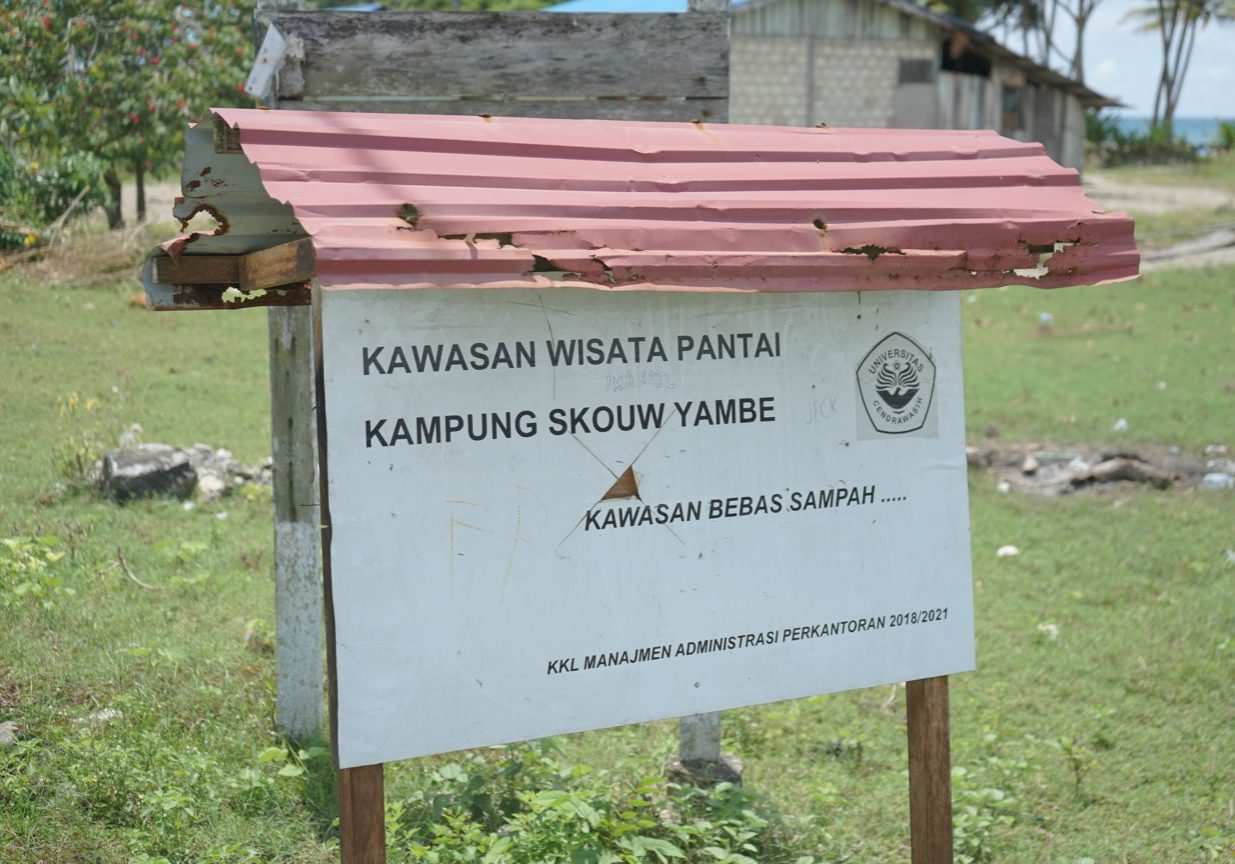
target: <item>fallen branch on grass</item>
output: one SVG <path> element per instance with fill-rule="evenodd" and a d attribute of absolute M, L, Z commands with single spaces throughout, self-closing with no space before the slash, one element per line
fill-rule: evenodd
<path fill-rule="evenodd" d="M 154 586 L 144 582 L 135 575 L 129 567 L 123 555 L 121 548 L 117 547 L 116 553 L 117 555 L 117 564 L 125 575 L 129 579 L 140 587 L 147 590 L 160 590 L 159 586 Z"/>

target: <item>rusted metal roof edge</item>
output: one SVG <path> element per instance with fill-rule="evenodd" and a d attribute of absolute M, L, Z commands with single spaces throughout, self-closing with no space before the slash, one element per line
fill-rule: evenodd
<path fill-rule="evenodd" d="M 335 130 L 374 122 L 371 115 L 314 115 L 298 112 L 219 110 L 189 133 L 198 151 L 192 160 L 187 137 L 184 186 L 190 201 L 177 203 L 178 213 L 200 210 L 227 214 L 214 234 L 193 234 L 152 250 L 143 268 L 143 280 L 152 308 L 227 308 L 308 302 L 307 283 L 270 286 L 258 292 L 200 279 L 190 285 L 159 282 L 161 256 L 243 254 L 306 234 L 313 244 L 316 278 L 327 291 L 344 287 L 430 289 L 579 288 L 608 291 L 717 292 L 821 292 L 855 290 L 948 290 L 1024 284 L 1047 288 L 1121 281 L 1137 276 L 1139 256 L 1133 241 L 1131 220 L 1121 213 L 1103 213 L 1076 189 L 1061 189 L 1046 211 L 1019 201 L 1015 183 L 993 191 L 989 215 L 969 226 L 923 218 L 949 191 L 906 191 L 906 218 L 844 223 L 832 227 L 798 221 L 797 205 L 786 205 L 773 221 L 738 221 L 726 226 L 729 249 L 681 247 L 693 232 L 717 226 L 667 220 L 671 203 L 645 205 L 655 210 L 640 239 L 659 241 L 660 249 L 627 240 L 617 249 L 587 237 L 598 234 L 625 237 L 613 202 L 599 197 L 588 214 L 563 215 L 556 231 L 518 230 L 493 240 L 477 229 L 445 237 L 382 203 L 381 194 L 354 215 L 329 215 L 320 208 L 345 189 L 344 184 L 319 181 L 289 182 L 297 163 L 279 159 L 278 142 L 286 141 L 289 155 L 303 150 L 303 129 L 317 120 Z M 514 138 L 568 139 L 578 129 L 581 141 L 595 139 L 596 124 L 560 121 L 520 127 Z M 458 130 L 483 119 L 458 117 L 444 128 L 409 117 L 382 116 L 382 124 L 406 123 L 411 140 L 436 133 L 438 149 Z M 532 189 L 490 187 L 495 217 L 516 223 Z M 770 127 L 720 127 L 742 139 L 767 137 L 770 147 L 802 130 Z M 638 124 L 653 144 L 680 141 L 682 124 Z M 339 147 L 340 162 L 368 163 L 363 145 L 351 152 Z M 469 176 L 468 156 L 459 153 L 459 164 L 439 176 Z M 459 195 L 446 183 L 435 188 L 448 207 Z M 259 130 L 253 154 L 246 147 L 246 120 Z M 923 136 L 932 149 L 950 140 L 934 131 Z M 980 175 L 1011 180 L 994 162 Z M 563 176 L 581 170 L 577 160 L 564 159 Z M 628 176 L 619 161 L 607 166 L 615 178 Z M 238 180 L 217 174 L 215 164 L 227 164 Z M 861 244 L 834 243 L 860 233 Z M 779 228 L 787 239 L 766 245 Z M 717 192 L 718 206 L 733 206 L 723 193 Z M 791 196 L 768 189 L 769 201 Z M 459 216 L 444 216 L 442 224 L 459 223 Z M 613 200 L 628 201 L 635 193 L 623 192 Z M 674 171 L 696 171 L 688 161 Z"/>

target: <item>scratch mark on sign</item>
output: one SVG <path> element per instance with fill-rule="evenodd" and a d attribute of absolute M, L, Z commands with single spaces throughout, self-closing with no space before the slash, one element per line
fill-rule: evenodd
<path fill-rule="evenodd" d="M 537 304 L 521 302 L 521 301 L 508 300 L 506 302 L 510 305 L 523 306 L 536 309 L 547 310 L 553 311 L 557 313 L 574 317 L 574 313 L 569 310 L 546 305 L 542 302 Z"/>
<path fill-rule="evenodd" d="M 574 434 L 570 436 L 609 473 L 615 480 L 619 480 L 619 475 L 610 468 L 604 460 L 603 460 Z M 633 468 L 633 460 L 630 467 Z"/>
<path fill-rule="evenodd" d="M 585 520 L 589 511 L 604 501 L 620 498 L 633 498 L 645 503 L 639 491 L 634 471 L 635 465 L 666 426 L 662 424 L 629 463 L 624 471 L 620 476 L 576 436 L 571 436 L 587 452 L 616 480 L 598 500 L 588 507 L 566 536 L 559 542 L 558 546 L 565 544 Z M 663 526 L 681 542 L 681 538 L 667 525 Z"/>
<path fill-rule="evenodd" d="M 448 534 L 449 546 L 449 576 L 453 580 L 455 573 L 454 574 L 455 557 L 462 557 L 463 553 L 455 553 L 455 525 L 484 534 L 490 533 L 487 530 L 471 524 L 460 519 L 452 515 L 450 519 Z M 459 502 L 462 503 L 471 503 L 469 502 Z"/>
<path fill-rule="evenodd" d="M 539 292 L 536 292 L 536 298 L 539 304 L 548 330 L 550 341 L 555 341 L 554 331 L 542 298 Z M 557 382 L 556 367 L 553 367 L 552 374 L 552 397 L 556 400 L 556 386 Z"/>
<path fill-rule="evenodd" d="M 521 507 L 516 507 L 516 523 L 508 563 L 502 585 L 502 590 L 503 594 L 512 571 L 517 548 L 520 542 L 527 543 L 521 535 L 522 516 L 521 511 Z"/>

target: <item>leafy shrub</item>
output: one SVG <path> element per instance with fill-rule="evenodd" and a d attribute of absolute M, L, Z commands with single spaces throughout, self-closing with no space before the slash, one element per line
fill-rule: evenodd
<path fill-rule="evenodd" d="M 98 158 L 88 153 L 72 153 L 49 162 L 21 161 L 6 147 L 0 146 L 0 252 L 28 248 L 48 243 L 47 231 L 77 201 L 76 212 L 85 213 L 105 202 L 106 192 L 102 179 L 104 166 Z"/>
<path fill-rule="evenodd" d="M 11 607 L 28 600 L 35 602 L 49 609 L 54 606 L 57 598 L 74 594 L 75 590 L 66 585 L 61 570 L 56 566 L 65 555 L 58 548 L 60 540 L 53 536 L 0 538 L 0 608 Z"/>
<path fill-rule="evenodd" d="M 1086 134 L 1086 152 L 1089 157 L 1107 167 L 1129 163 L 1150 164 L 1193 162 L 1199 157 L 1197 148 L 1182 138 L 1175 136 L 1163 126 L 1152 126 L 1145 134 L 1123 130 L 1115 116 L 1098 110 L 1089 110 L 1085 114 Z"/>
<path fill-rule="evenodd" d="M 1229 152 L 1235 149 L 1235 121 L 1219 121 L 1217 146 L 1222 150 Z"/>
<path fill-rule="evenodd" d="M 203 828 L 225 811 L 255 818 L 279 817 L 293 807 L 304 790 L 306 772 L 328 770 L 328 753 L 322 748 L 271 747 L 255 755 L 249 765 L 238 770 L 209 745 L 187 745 L 142 727 L 139 704 L 119 697 L 111 704 L 123 706 L 106 725 L 75 721 L 65 733 L 46 726 L 47 738 L 30 737 L 0 751 L 0 812 L 32 819 L 49 809 L 70 809 L 88 819 L 98 837 L 116 838 L 130 851 L 130 864 L 242 864 L 278 860 L 263 842 L 211 844 Z"/>
<path fill-rule="evenodd" d="M 55 456 L 60 473 L 73 484 L 81 485 L 93 482 L 95 464 L 113 444 L 114 438 L 105 431 L 109 424 L 114 422 L 113 406 L 96 397 L 84 396 L 76 392 L 71 392 L 60 397 L 58 407 L 59 416 L 66 433 L 55 449 Z"/>
<path fill-rule="evenodd" d="M 529 864 L 552 861 L 586 864 L 750 864 L 786 860 L 772 820 L 761 812 L 752 794 L 726 783 L 706 789 L 675 786 L 655 777 L 621 788 L 607 772 L 559 763 L 552 755 L 552 743 L 535 743 L 470 752 L 421 775 L 421 786 L 401 801 L 388 802 L 386 817 L 390 845 L 415 860 L 443 864 Z"/>

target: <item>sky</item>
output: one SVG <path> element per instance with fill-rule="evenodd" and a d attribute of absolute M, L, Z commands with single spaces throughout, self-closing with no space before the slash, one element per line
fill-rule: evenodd
<path fill-rule="evenodd" d="M 1086 84 L 1098 92 L 1120 100 L 1128 106 L 1123 112 L 1132 115 L 1147 116 L 1151 114 L 1156 83 L 1161 64 L 1161 52 L 1157 34 L 1139 34 L 1132 22 L 1123 20 L 1129 9 L 1145 4 L 1146 0 L 1103 0 L 1093 14 L 1086 33 Z M 1235 23 L 1223 25 L 1212 22 L 1198 34 L 1191 64 L 1187 73 L 1176 117 L 1235 119 Z"/>

